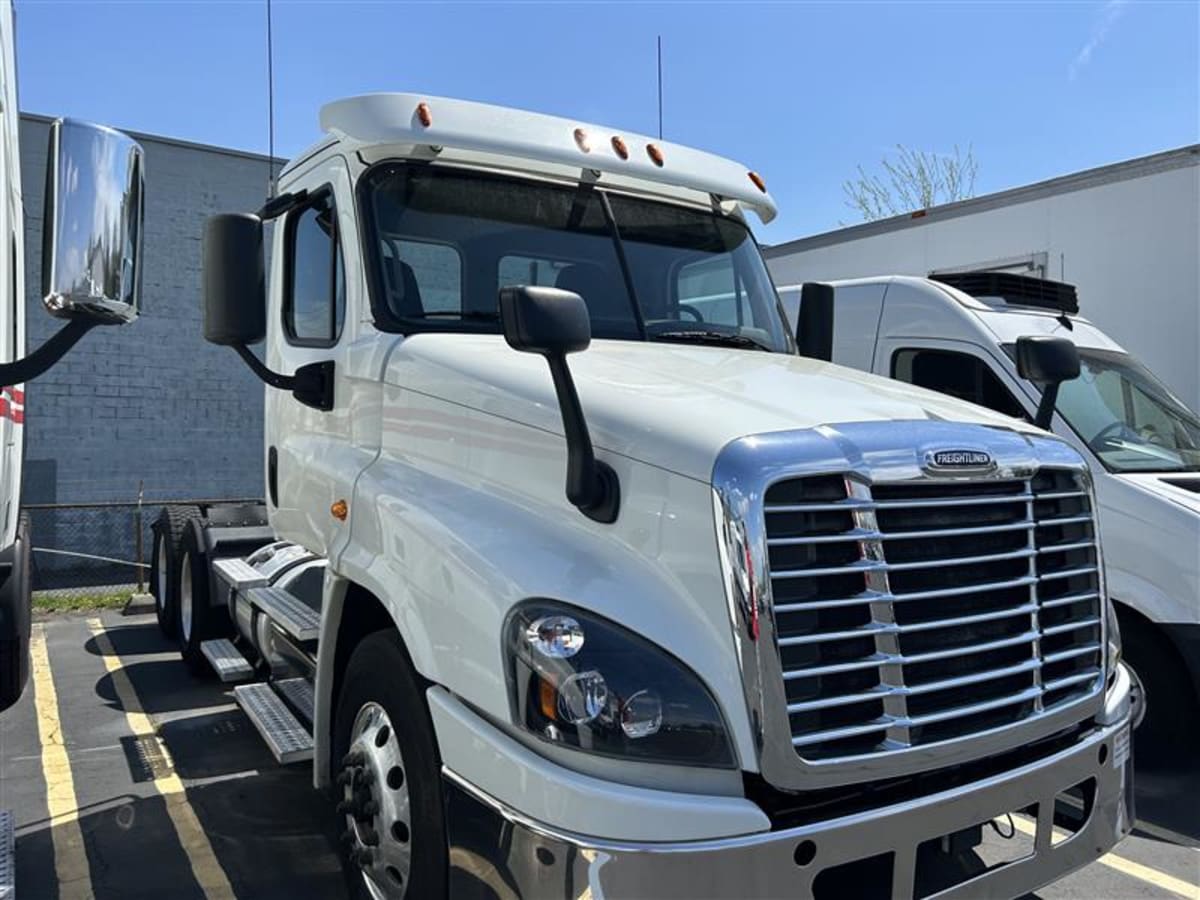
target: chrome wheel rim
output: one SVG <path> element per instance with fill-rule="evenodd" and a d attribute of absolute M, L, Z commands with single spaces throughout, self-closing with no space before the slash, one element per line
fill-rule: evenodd
<path fill-rule="evenodd" d="M 160 536 L 157 540 L 157 590 L 155 597 L 156 606 L 161 612 L 165 607 L 165 597 L 167 581 L 166 540 Z"/>
<path fill-rule="evenodd" d="M 342 788 L 342 800 L 337 810 L 344 814 L 346 829 L 343 836 L 353 862 L 360 868 L 365 886 L 373 900 L 397 900 L 406 896 L 411 870 L 411 811 L 407 772 L 396 735 L 386 711 L 377 702 L 367 702 L 357 713 L 351 732 L 351 745 L 338 780 Z"/>
<path fill-rule="evenodd" d="M 189 554 L 185 553 L 182 558 L 181 564 L 180 585 L 179 592 L 181 631 L 185 644 L 191 640 L 193 609 L 191 563 Z"/>

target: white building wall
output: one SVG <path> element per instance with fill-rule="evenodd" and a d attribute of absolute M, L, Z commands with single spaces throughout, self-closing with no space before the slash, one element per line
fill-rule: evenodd
<path fill-rule="evenodd" d="M 928 276 L 930 272 L 1046 253 L 1048 277 L 1078 285 L 1081 312 L 1147 365 L 1194 410 L 1200 406 L 1200 160 L 1191 165 L 938 220 L 937 208 L 911 226 L 809 249 L 780 246 L 767 251 L 768 266 L 777 285 L 889 274 Z"/>

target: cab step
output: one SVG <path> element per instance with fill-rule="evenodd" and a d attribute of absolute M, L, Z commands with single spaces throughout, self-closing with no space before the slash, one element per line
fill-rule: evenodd
<path fill-rule="evenodd" d="M 275 586 L 256 587 L 246 592 L 245 597 L 266 615 L 287 634 L 299 641 L 317 640 L 320 633 L 320 618 L 319 614 L 289 592 Z"/>
<path fill-rule="evenodd" d="M 212 568 L 221 580 L 239 592 L 263 586 L 268 583 L 268 579 L 239 557 L 227 557 L 215 560 L 212 564 Z"/>
<path fill-rule="evenodd" d="M 235 700 L 260 733 L 276 760 L 282 765 L 311 760 L 313 756 L 313 741 L 310 733 L 291 711 L 283 700 L 268 683 L 261 682 L 234 687 Z"/>
<path fill-rule="evenodd" d="M 9 810 L 0 810 L 0 900 L 15 900 L 16 895 L 15 886 L 15 823 L 13 813 Z"/>
<path fill-rule="evenodd" d="M 201 651 L 221 681 L 227 683 L 251 680 L 255 673 L 252 665 L 229 639 L 221 638 L 202 642 L 200 646 Z"/>
<path fill-rule="evenodd" d="M 297 715 L 302 722 L 310 727 L 313 721 L 314 696 L 312 682 L 303 676 L 276 680 L 272 684 L 276 693 L 280 695 Z"/>

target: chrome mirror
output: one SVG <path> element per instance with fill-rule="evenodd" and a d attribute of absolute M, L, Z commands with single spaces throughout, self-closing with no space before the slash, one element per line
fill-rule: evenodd
<path fill-rule="evenodd" d="M 143 151 L 139 144 L 117 130 L 61 118 L 51 124 L 46 183 L 42 268 L 44 305 L 51 314 L 62 318 L 88 319 L 100 324 L 123 324 L 137 318 L 140 298 L 144 207 L 143 188 L 144 174 Z"/>

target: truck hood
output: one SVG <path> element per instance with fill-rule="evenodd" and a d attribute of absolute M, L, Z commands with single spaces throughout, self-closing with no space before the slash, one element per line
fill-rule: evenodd
<path fill-rule="evenodd" d="M 1028 424 L 946 396 L 829 363 L 789 355 L 714 347 L 626 341 L 594 341 L 588 350 L 571 356 L 569 362 L 595 446 L 708 483 L 718 453 L 731 441 L 744 436 L 834 424 L 888 420 L 939 420 L 983 425 L 1034 434 L 1042 433 Z M 389 384 L 561 435 L 562 424 L 548 369 L 542 357 L 513 351 L 499 335 L 421 334 L 401 339 L 387 362 L 384 379 Z"/>

